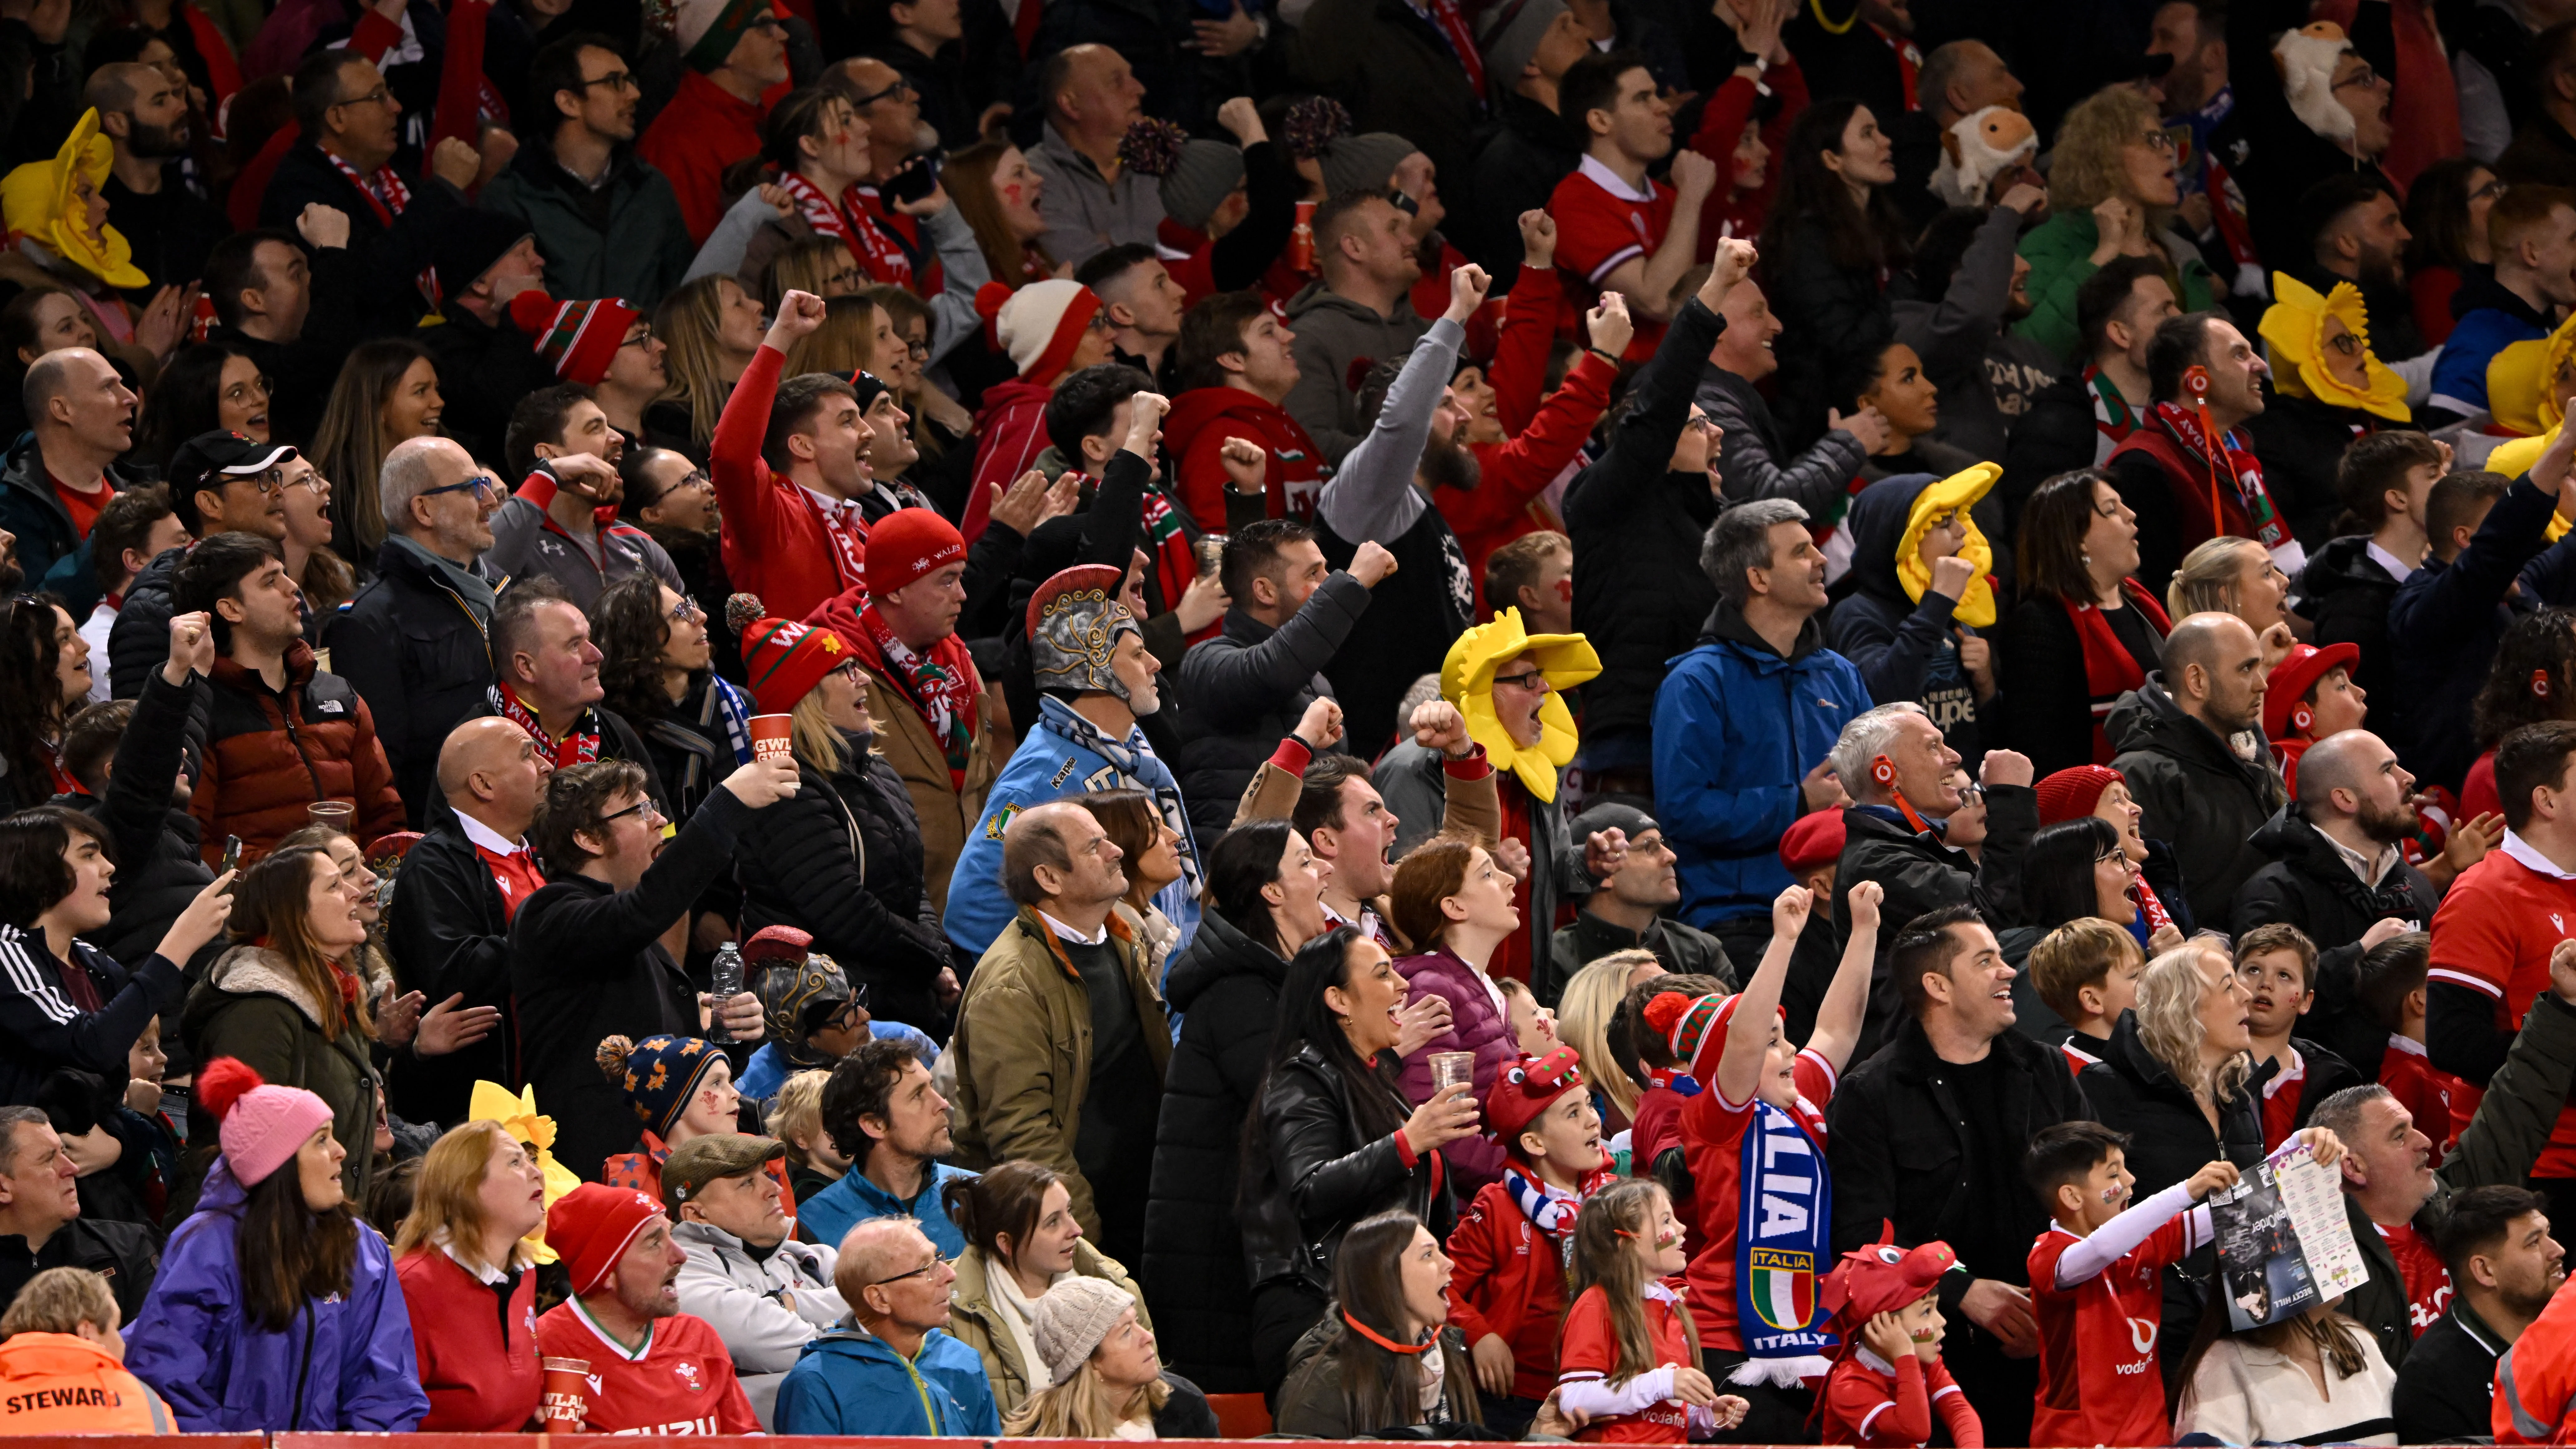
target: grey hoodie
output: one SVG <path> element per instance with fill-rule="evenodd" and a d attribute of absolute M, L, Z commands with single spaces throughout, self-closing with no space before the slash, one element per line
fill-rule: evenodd
<path fill-rule="evenodd" d="M 1937 302 L 1899 300 L 1891 303 L 1896 339 L 1914 349 L 1939 391 L 1939 425 L 1932 436 L 1982 461 L 2002 461 L 2009 426 L 2026 409 L 2029 398 L 2064 370 L 2047 348 L 2002 326 L 2010 296 L 2020 215 L 2009 207 L 1997 206 L 1967 247 L 1943 297 Z"/>
<path fill-rule="evenodd" d="M 1370 364 L 1406 353 L 1431 327 L 1405 298 L 1392 317 L 1382 316 L 1369 307 L 1331 291 L 1320 281 L 1308 284 L 1286 307 L 1295 339 L 1291 350 L 1301 378 L 1282 405 L 1319 445 L 1327 461 L 1338 466 L 1364 433 L 1359 423 L 1356 384 Z"/>

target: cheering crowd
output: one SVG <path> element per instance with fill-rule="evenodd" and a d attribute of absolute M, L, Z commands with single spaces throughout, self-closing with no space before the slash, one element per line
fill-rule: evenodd
<path fill-rule="evenodd" d="M 2554 1230 L 2576 1211 L 2576 288 L 2576 3 L 2544 0 L 681 0 L 0 0 L 0 1433 L 341 1430 L 1216 1438 L 1220 1433 L 1900 1446 L 2560 1442 L 2576 1434 L 2576 1306 Z M 2358 1263 L 2248 1249 L 2219 1208 L 2312 1171 L 2336 1183 Z"/>

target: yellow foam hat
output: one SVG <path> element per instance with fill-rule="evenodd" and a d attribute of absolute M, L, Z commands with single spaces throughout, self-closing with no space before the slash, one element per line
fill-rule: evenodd
<path fill-rule="evenodd" d="M 2310 398 L 2337 407 L 2359 409 L 2397 423 L 2411 421 L 2404 380 L 2388 369 L 2369 349 L 2365 310 L 2359 290 L 2347 281 L 2323 295 L 2284 273 L 2274 272 L 2275 302 L 2264 314 L 2258 331 L 2275 352 L 2274 383 L 2290 395 Z M 2329 337 L 2338 322 L 2358 349 L 2363 385 L 2357 387 L 2332 369 L 2335 347 Z"/>
<path fill-rule="evenodd" d="M 86 111 L 52 161 L 24 163 L 0 178 L 0 216 L 12 234 L 32 237 L 71 262 L 117 288 L 140 288 L 151 280 L 131 262 L 132 248 L 125 238 L 102 222 L 93 233 L 82 189 L 95 192 L 110 173 L 113 143 L 99 131 L 96 108 Z"/>
<path fill-rule="evenodd" d="M 2509 478 L 2518 478 L 2529 471 L 2556 438 L 2563 423 L 2553 421 L 2544 432 L 2507 441 L 2488 456 L 2483 468 Z M 2570 520 L 2563 511 L 2552 514 L 2545 531 L 2545 539 L 2554 543 L 2570 530 Z"/>
<path fill-rule="evenodd" d="M 1977 572 L 1952 614 L 1957 622 L 1979 628 L 1993 626 L 1998 615 L 1990 577 L 1993 565 L 1992 549 L 1968 510 L 1990 490 L 2002 471 L 1999 464 L 1981 463 L 1923 489 L 1915 498 L 1896 556 L 1897 577 L 1911 600 L 1919 603 L 1931 580 L 1930 568 L 1920 559 L 1920 544 L 1935 518 L 1955 512 L 1966 533 L 1958 554 L 1975 564 Z"/>
<path fill-rule="evenodd" d="M 2547 396 L 2549 339 L 2530 339 L 2505 345 L 2490 360 L 2486 374 L 2489 413 L 2495 425 L 2520 438 L 2546 432 L 2556 417 L 2542 418 Z"/>
<path fill-rule="evenodd" d="M 1496 765 L 1509 768 L 1536 800 L 1553 802 L 1558 786 L 1558 770 L 1576 754 L 1578 733 L 1560 692 L 1594 678 L 1602 670 L 1598 655 L 1583 634 L 1528 635 L 1515 608 L 1504 608 L 1491 622 L 1466 629 L 1448 650 L 1441 672 L 1442 695 L 1461 710 L 1469 734 Z M 1497 666 L 1527 656 L 1538 666 L 1552 688 L 1539 710 L 1541 737 L 1535 745 L 1523 747 L 1514 740 L 1495 713 L 1491 690 Z"/>
<path fill-rule="evenodd" d="M 550 1149 L 558 1131 L 553 1119 L 538 1112 L 532 1086 L 515 1095 L 491 1081 L 475 1081 L 469 1103 L 470 1120 L 496 1122 L 534 1155 L 543 1175 L 543 1201 L 549 1208 L 561 1197 L 581 1185 L 578 1176 L 555 1160 Z M 538 1228 L 520 1240 L 535 1264 L 556 1262 L 557 1253 L 545 1244 L 542 1220 Z"/>

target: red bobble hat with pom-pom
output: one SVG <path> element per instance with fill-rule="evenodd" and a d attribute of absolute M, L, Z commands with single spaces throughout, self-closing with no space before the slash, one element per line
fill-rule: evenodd
<path fill-rule="evenodd" d="M 194 1096 L 217 1119 L 220 1148 L 234 1178 L 246 1189 L 257 1185 L 292 1160 L 305 1141 L 335 1120 L 333 1110 L 318 1095 L 303 1089 L 268 1084 L 253 1068 L 235 1058 L 223 1057 L 207 1062 L 196 1075 Z"/>
<path fill-rule="evenodd" d="M 1722 1049 L 1729 1023 L 1741 1000 L 1740 994 L 1722 996 L 1713 993 L 1695 999 L 1673 991 L 1652 998 L 1641 1013 L 1647 1026 L 1665 1040 L 1675 1060 L 1691 1075 L 1707 1080 L 1706 1068 L 1715 1065 L 1702 1059 L 1702 1053 Z"/>
<path fill-rule="evenodd" d="M 831 672 L 856 658 L 837 633 L 798 622 L 766 616 L 757 595 L 736 593 L 727 600 L 727 622 L 738 630 L 748 689 L 763 714 L 788 713 Z"/>

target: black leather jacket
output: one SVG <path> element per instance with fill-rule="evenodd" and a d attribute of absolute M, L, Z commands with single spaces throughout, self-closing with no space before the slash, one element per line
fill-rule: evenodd
<path fill-rule="evenodd" d="M 1345 1230 L 1367 1216 L 1393 1208 L 1407 1208 L 1444 1241 L 1455 1220 L 1444 1171 L 1435 1172 L 1431 1155 L 1407 1164 L 1395 1133 L 1362 1142 L 1344 1078 L 1312 1044 L 1302 1046 L 1272 1072 L 1258 1100 L 1259 1147 L 1244 1162 L 1240 1200 L 1248 1281 L 1256 1287 L 1278 1278 L 1300 1276 L 1317 1293 L 1331 1293 L 1333 1260 Z"/>

